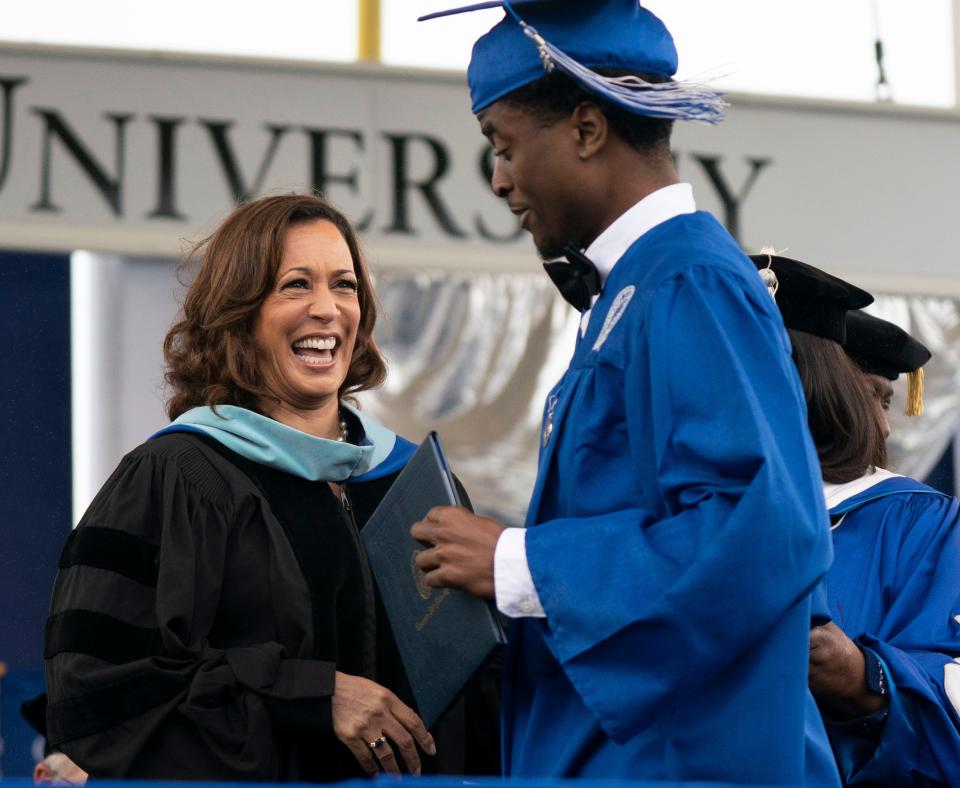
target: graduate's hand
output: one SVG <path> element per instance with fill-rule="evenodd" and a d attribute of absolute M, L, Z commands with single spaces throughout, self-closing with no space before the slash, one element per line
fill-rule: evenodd
<path fill-rule="evenodd" d="M 398 748 L 410 774 L 421 774 L 421 765 L 417 745 L 430 755 L 436 755 L 435 743 L 419 716 L 386 688 L 370 680 L 337 671 L 335 675 L 335 690 L 332 700 L 332 713 L 334 733 L 351 751 L 368 774 L 375 775 L 381 770 L 393 774 L 400 774 L 394 747 Z M 385 741 L 372 748 L 369 743 L 376 742 L 383 736 Z"/>
<path fill-rule="evenodd" d="M 432 508 L 423 520 L 414 524 L 411 530 L 412 537 L 426 544 L 427 548 L 417 554 L 416 561 L 431 586 L 460 588 L 476 596 L 487 598 L 494 598 L 494 555 L 498 539 L 505 527 L 492 519 L 475 515 L 464 507 L 442 506 Z"/>
<path fill-rule="evenodd" d="M 832 623 L 813 628 L 810 633 L 809 674 L 809 687 L 822 709 L 833 719 L 846 720 L 872 714 L 888 704 L 888 696 L 882 696 L 871 693 L 867 688 L 865 655 L 859 648 L 841 629 Z"/>

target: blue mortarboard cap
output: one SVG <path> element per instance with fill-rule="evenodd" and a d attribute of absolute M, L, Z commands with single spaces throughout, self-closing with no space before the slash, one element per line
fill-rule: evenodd
<path fill-rule="evenodd" d="M 505 17 L 475 43 L 468 72 L 473 112 L 478 112 L 517 89 L 556 69 L 562 70 L 588 90 L 639 115 L 718 122 L 725 105 L 720 94 L 696 84 L 670 81 L 650 83 L 636 76 L 608 77 L 598 74 L 592 69 L 607 69 L 658 76 L 667 80 L 677 72 L 678 59 L 672 36 L 658 17 L 634 0 L 507 0 L 474 4 L 427 15 L 422 20 L 498 6 L 505 8 Z"/>

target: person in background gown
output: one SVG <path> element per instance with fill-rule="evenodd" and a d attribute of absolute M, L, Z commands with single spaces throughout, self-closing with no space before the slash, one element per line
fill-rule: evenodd
<path fill-rule="evenodd" d="M 550 261 L 547 272 L 582 315 L 572 361 L 545 401 L 538 472 L 525 528 L 513 528 L 455 507 L 433 509 L 411 532 L 428 545 L 418 559 L 432 585 L 458 587 L 495 601 L 512 620 L 504 672 L 504 769 L 510 775 L 764 784 L 837 784 L 836 769 L 806 681 L 813 590 L 830 565 L 831 547 L 815 452 L 806 427 L 801 389 L 778 310 L 734 239 L 712 216 L 697 210 L 691 186 L 680 182 L 669 150 L 672 119 L 719 120 L 718 97 L 702 87 L 672 81 L 678 59 L 671 36 L 660 20 L 634 0 L 518 2 L 503 3 L 505 18 L 475 43 L 468 73 L 474 113 L 496 156 L 491 185 L 530 234 L 541 256 Z M 805 750 L 806 723 L 818 729 L 824 747 Z"/>
<path fill-rule="evenodd" d="M 917 371 L 930 359 L 930 352 L 896 325 L 853 310 L 845 313 L 845 330 L 840 338 L 808 316 L 824 313 L 823 286 L 807 286 L 796 273 L 800 264 L 783 257 L 754 256 L 757 268 L 774 270 L 779 282 L 776 298 L 789 331 L 808 406 L 810 428 L 820 456 L 826 501 L 831 517 L 835 558 L 825 584 L 833 621 L 811 632 L 810 686 L 819 704 L 844 785 L 960 785 L 960 582 L 960 502 L 920 482 L 885 470 L 891 381 L 904 371 L 918 381 Z M 911 412 L 922 410 L 922 397 L 916 382 L 911 388 Z"/>

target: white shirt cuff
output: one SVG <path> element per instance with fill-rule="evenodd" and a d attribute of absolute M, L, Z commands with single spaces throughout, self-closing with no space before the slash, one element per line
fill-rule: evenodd
<path fill-rule="evenodd" d="M 510 528 L 504 530 L 499 538 L 495 549 L 494 568 L 495 595 L 497 606 L 501 613 L 511 618 L 532 617 L 542 618 L 546 617 L 527 562 L 525 546 L 526 528 Z"/>

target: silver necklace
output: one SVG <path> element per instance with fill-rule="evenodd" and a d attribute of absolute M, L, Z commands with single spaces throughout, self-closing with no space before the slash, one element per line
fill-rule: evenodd
<path fill-rule="evenodd" d="M 349 430 L 347 421 L 342 410 L 339 413 L 340 417 L 339 426 L 339 434 L 336 440 L 339 442 L 347 442 L 349 437 Z"/>

